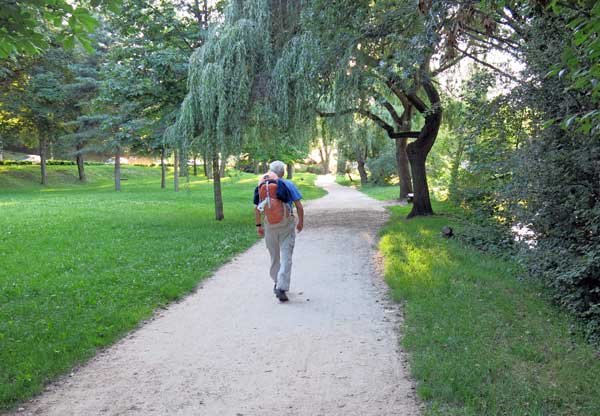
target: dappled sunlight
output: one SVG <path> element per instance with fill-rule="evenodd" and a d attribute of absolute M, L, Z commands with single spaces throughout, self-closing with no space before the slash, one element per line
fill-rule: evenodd
<path fill-rule="evenodd" d="M 380 241 L 380 248 L 385 256 L 385 273 L 386 279 L 392 288 L 402 297 L 410 298 L 426 291 L 443 289 L 456 279 L 464 279 L 464 272 L 461 268 L 461 250 L 456 250 L 456 242 L 442 238 L 439 231 L 446 220 L 436 216 L 407 220 L 402 217 L 403 213 L 401 209 L 393 208 L 394 216 L 385 230 Z"/>

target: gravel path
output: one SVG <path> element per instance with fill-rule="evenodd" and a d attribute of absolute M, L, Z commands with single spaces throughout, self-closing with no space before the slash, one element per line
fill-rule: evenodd
<path fill-rule="evenodd" d="M 327 196 L 307 204 L 305 230 L 297 237 L 289 303 L 281 304 L 274 298 L 268 272 L 268 252 L 261 241 L 216 272 L 214 277 L 203 282 L 196 293 L 160 312 L 150 321 L 70 375 L 48 387 L 43 394 L 24 405 L 15 415 L 201 415 L 218 416 L 263 415 L 350 416 L 419 415 L 419 409 L 398 341 L 399 308 L 387 301 L 385 285 L 377 273 L 376 232 L 388 217 L 383 205 L 354 190 L 337 185 L 328 177 L 320 177 L 320 184 L 329 192 Z"/>

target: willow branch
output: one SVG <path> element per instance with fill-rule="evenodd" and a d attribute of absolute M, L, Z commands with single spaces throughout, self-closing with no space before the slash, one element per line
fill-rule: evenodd
<path fill-rule="evenodd" d="M 370 119 L 385 130 L 390 138 L 395 133 L 394 128 L 377 115 L 367 110 L 362 109 L 358 108 L 352 108 L 350 109 L 346 109 L 339 112 L 324 112 L 317 110 L 317 114 L 321 117 L 334 117 L 340 115 L 348 114 L 353 113 L 359 114 Z"/>
<path fill-rule="evenodd" d="M 420 131 L 409 131 L 407 132 L 395 132 L 391 135 L 389 137 L 393 139 L 410 138 L 419 138 L 421 133 Z"/>
<path fill-rule="evenodd" d="M 414 107 L 421 113 L 426 113 L 430 110 L 427 106 L 416 93 L 408 93 L 407 97 Z"/>
<path fill-rule="evenodd" d="M 483 32 L 477 29 L 473 28 L 469 26 L 463 26 L 463 32 L 472 32 L 479 35 L 493 39 L 501 43 L 503 43 L 515 49 L 515 50 L 519 50 L 520 46 L 519 43 L 509 39 L 494 35 L 491 35 Z"/>
<path fill-rule="evenodd" d="M 392 104 L 386 100 L 383 100 L 383 105 L 391 116 L 394 121 L 398 127 L 399 126 L 402 125 L 403 121 L 400 115 L 399 116 L 396 110 Z"/>
<path fill-rule="evenodd" d="M 406 94 L 392 81 L 390 80 L 386 80 L 386 84 L 398 98 L 402 103 L 402 104 L 405 109 L 411 106 L 412 105 Z"/>
<path fill-rule="evenodd" d="M 430 76 L 434 77 L 447 70 L 460 62 L 463 58 L 463 55 L 459 57 L 455 58 L 450 61 L 447 63 L 432 71 L 432 75 Z"/>
<path fill-rule="evenodd" d="M 518 54 L 519 50 L 509 44 L 502 45 L 494 42 L 490 40 L 487 40 L 480 36 L 476 34 L 471 33 L 467 31 L 462 32 L 467 36 L 473 40 L 482 44 L 483 45 L 475 45 L 481 47 L 490 47 L 507 53 L 514 57 L 519 58 Z"/>
<path fill-rule="evenodd" d="M 518 79 L 512 75 L 490 64 L 463 50 L 459 48 L 456 48 L 457 50 L 467 57 L 480 64 L 487 67 L 509 79 L 519 84 L 523 83 Z"/>

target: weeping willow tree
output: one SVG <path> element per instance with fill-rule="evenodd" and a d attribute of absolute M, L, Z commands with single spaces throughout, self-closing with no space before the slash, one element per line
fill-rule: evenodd
<path fill-rule="evenodd" d="M 426 10 L 414 1 L 393 2 L 389 1 L 374 2 L 367 0 L 341 0 L 334 3 L 324 0 L 313 0 L 301 21 L 301 29 L 288 43 L 279 61 L 275 66 L 277 87 L 279 94 L 278 111 L 284 121 L 289 121 L 291 125 L 309 115 L 336 118 L 349 114 L 354 114 L 369 120 L 384 131 L 388 137 L 396 142 L 398 173 L 400 180 L 400 197 L 406 196 L 410 191 L 414 190 L 414 204 L 409 216 L 433 214 L 427 182 L 425 160 L 435 141 L 441 120 L 442 109 L 433 78 L 447 66 L 432 68 L 432 62 L 440 41 L 440 26 L 442 11 L 435 9 Z M 419 131 L 412 131 L 412 115 L 416 111 L 423 115 L 424 122 Z"/>
<path fill-rule="evenodd" d="M 223 21 L 211 28 L 203 45 L 191 55 L 188 79 L 188 92 L 181 106 L 179 116 L 172 134 L 180 149 L 188 149 L 193 144 L 205 157 L 205 163 L 211 160 L 212 166 L 216 220 L 222 220 L 224 216 L 220 174 L 222 166 L 230 155 L 238 155 L 250 129 L 273 128 L 268 117 L 262 116 L 265 111 L 270 111 L 270 70 L 283 40 L 291 35 L 287 33 L 297 16 L 301 2 L 278 0 L 232 0 L 227 5 Z"/>

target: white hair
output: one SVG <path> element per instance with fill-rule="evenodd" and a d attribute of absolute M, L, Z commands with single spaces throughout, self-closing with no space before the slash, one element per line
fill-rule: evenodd
<path fill-rule="evenodd" d="M 272 162 L 271 162 L 269 166 L 270 170 L 276 174 L 280 177 L 283 177 L 284 173 L 285 166 L 287 166 L 281 161 L 277 160 Z"/>

